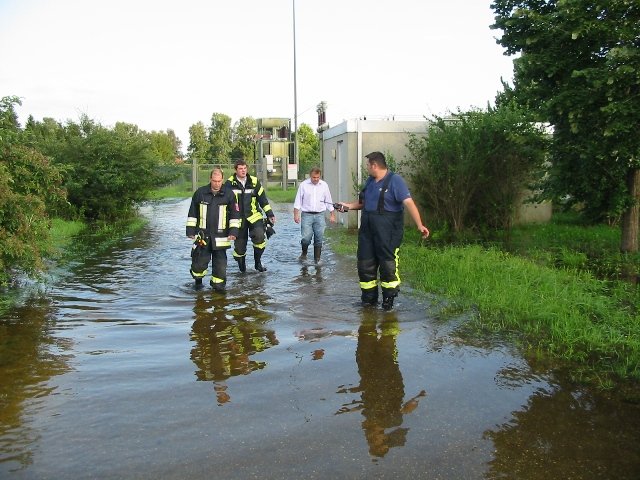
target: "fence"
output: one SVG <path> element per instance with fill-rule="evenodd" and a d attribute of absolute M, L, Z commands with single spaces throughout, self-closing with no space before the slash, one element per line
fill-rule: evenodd
<path fill-rule="evenodd" d="M 171 182 L 171 186 L 181 187 L 189 185 L 191 190 L 194 191 L 199 187 L 208 183 L 209 181 L 211 170 L 215 168 L 221 168 L 225 179 L 230 177 L 234 172 L 234 168 L 232 163 L 226 163 L 224 164 L 197 164 L 195 170 L 191 164 L 186 164 L 177 166 L 179 174 L 175 180 Z M 256 163 L 247 163 L 248 170 L 248 174 L 257 176 L 260 181 L 265 187 L 272 186 L 282 186 L 283 181 L 282 176 L 279 172 L 267 172 L 264 164 Z M 291 178 L 287 180 L 288 186 L 297 186 L 297 178 Z"/>
<path fill-rule="evenodd" d="M 211 171 L 215 168 L 222 168 L 225 180 L 233 174 L 234 170 L 233 164 L 228 163 L 226 164 L 198 164 L 194 170 L 192 164 L 187 164 L 176 166 L 178 170 L 178 175 L 176 179 L 171 182 L 171 186 L 181 187 L 188 185 L 191 191 L 195 191 L 199 187 L 208 183 Z M 256 175 L 256 164 L 247 164 L 249 174 Z"/>

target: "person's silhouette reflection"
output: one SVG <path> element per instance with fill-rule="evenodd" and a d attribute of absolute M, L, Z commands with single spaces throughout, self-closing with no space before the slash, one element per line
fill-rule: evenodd
<path fill-rule="evenodd" d="M 369 454 L 382 458 L 392 447 L 403 446 L 406 441 L 406 435 L 409 429 L 401 427 L 404 414 L 411 413 L 417 406 L 419 398 L 426 395 L 424 390 L 403 404 L 404 388 L 402 375 L 397 360 L 396 340 L 399 330 L 397 318 L 394 312 L 384 314 L 379 328 L 377 328 L 377 313 L 373 312 L 373 317 L 364 317 L 358 331 L 358 342 L 356 352 L 356 360 L 361 381 L 358 387 L 340 390 L 340 392 L 361 392 L 361 399 L 343 407 L 338 413 L 361 411 L 364 418 L 362 425 L 369 448 Z"/>
<path fill-rule="evenodd" d="M 240 306 L 234 310 L 227 299 L 218 297 L 210 298 L 203 295 L 197 297 L 194 309 L 195 317 L 192 327 L 191 338 L 194 344 L 191 350 L 191 359 L 197 367 L 196 376 L 199 381 L 213 381 L 218 403 L 221 405 L 230 401 L 225 380 L 235 375 L 245 375 L 265 367 L 267 363 L 251 360 L 250 356 L 278 344 L 274 331 L 265 328 L 262 322 L 257 320 L 245 306 Z"/>

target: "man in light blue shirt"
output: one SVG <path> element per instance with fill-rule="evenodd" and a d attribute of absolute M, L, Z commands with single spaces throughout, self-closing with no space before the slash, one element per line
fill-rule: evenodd
<path fill-rule="evenodd" d="M 301 260 L 306 259 L 308 248 L 313 238 L 314 250 L 314 260 L 316 264 L 320 261 L 324 233 L 326 226 L 325 211 L 330 211 L 330 221 L 335 223 L 335 214 L 331 195 L 328 184 L 321 179 L 321 169 L 315 166 L 310 172 L 310 177 L 300 184 L 294 202 L 294 222 L 301 224 L 301 245 L 302 249 Z"/>

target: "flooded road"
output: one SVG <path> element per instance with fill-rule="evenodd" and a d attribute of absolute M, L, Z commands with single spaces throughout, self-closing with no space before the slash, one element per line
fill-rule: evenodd
<path fill-rule="evenodd" d="M 207 287 L 196 291 L 189 275 L 190 243 L 183 233 L 189 199 L 152 203 L 141 210 L 151 221 L 144 230 L 98 255 L 88 255 L 45 287 L 36 288 L 0 320 L 0 479 L 248 479 L 252 478 L 309 479 L 412 478 L 431 479 L 640 479 L 640 407 L 611 396 L 605 396 L 562 381 L 543 369 L 528 363 L 508 344 L 499 340 L 463 338 L 455 331 L 462 319 L 437 320 L 430 299 L 403 289 L 392 312 L 360 307 L 355 259 L 336 256 L 325 246 L 322 268 L 299 263 L 299 226 L 293 222 L 291 205 L 274 205 L 278 221 L 263 258 L 267 273 L 259 273 L 250 268 L 242 275 L 230 259 L 227 296 L 221 297 Z"/>

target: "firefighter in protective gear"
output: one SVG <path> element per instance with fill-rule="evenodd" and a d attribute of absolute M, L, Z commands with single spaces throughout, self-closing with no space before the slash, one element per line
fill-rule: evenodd
<path fill-rule="evenodd" d="M 208 264 L 211 259 L 212 271 L 210 282 L 213 289 L 220 292 L 224 292 L 226 288 L 227 251 L 231 246 L 231 242 L 237 238 L 241 220 L 236 198 L 232 191 L 224 185 L 224 175 L 220 169 L 215 169 L 211 172 L 209 184 L 199 188 L 193 195 L 189 210 L 186 228 L 186 235 L 194 241 L 191 254 L 192 260 L 190 273 L 195 280 L 196 285 L 200 285 L 207 272 Z"/>
<path fill-rule="evenodd" d="M 260 261 L 267 243 L 267 238 L 265 234 L 265 224 L 263 220 L 263 211 L 271 225 L 275 225 L 276 218 L 267 198 L 266 193 L 258 178 L 247 174 L 248 169 L 246 161 L 239 159 L 234 164 L 235 173 L 227 179 L 225 186 L 233 190 L 239 207 L 242 220 L 239 232 L 234 244 L 233 258 L 237 261 L 241 272 L 246 272 L 246 255 L 249 236 L 253 245 L 255 269 L 261 273 L 267 270 Z"/>
<path fill-rule="evenodd" d="M 362 295 L 361 299 L 364 305 L 376 305 L 378 301 L 378 284 L 381 288 L 383 297 L 382 308 L 389 311 L 393 308 L 394 298 L 398 295 L 400 282 L 398 267 L 398 251 L 403 239 L 404 227 L 404 208 L 406 208 L 423 238 L 429 237 L 429 230 L 422 222 L 417 206 L 413 200 L 406 184 L 400 175 L 395 174 L 388 169 L 384 155 L 380 152 L 372 152 L 366 156 L 369 176 L 357 202 L 340 204 L 350 209 L 362 210 L 361 222 L 358 238 L 357 265 Z"/>

